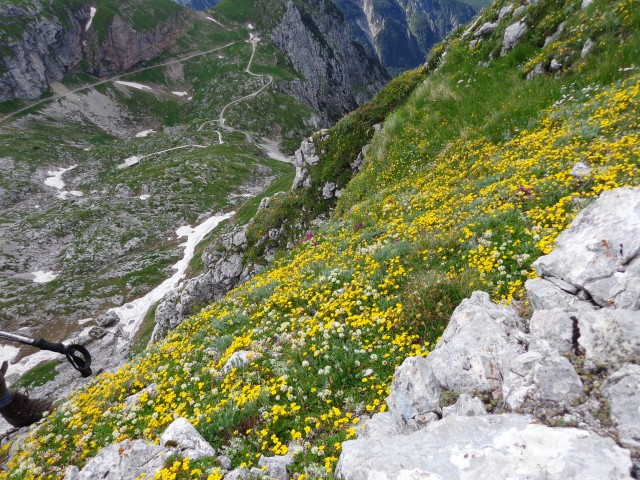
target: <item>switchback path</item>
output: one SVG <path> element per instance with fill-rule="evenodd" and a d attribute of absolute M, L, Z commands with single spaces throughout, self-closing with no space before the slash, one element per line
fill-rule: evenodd
<path fill-rule="evenodd" d="M 263 75 L 257 74 L 251 71 L 251 67 L 255 56 L 258 41 L 255 36 L 251 41 L 252 47 L 252 53 L 247 66 L 244 71 L 250 75 L 259 78 L 268 78 L 268 82 L 261 87 L 261 88 L 254 92 L 232 101 L 225 105 L 223 107 L 217 119 L 207 121 L 200 125 L 197 131 L 202 131 L 205 126 L 212 123 L 217 123 L 228 132 L 235 131 L 232 127 L 225 126 L 225 121 L 224 114 L 228 108 L 245 100 L 255 97 L 263 91 L 273 83 L 273 77 L 270 75 Z M 215 131 L 219 134 L 219 141 L 221 145 L 223 143 L 221 135 L 219 131 Z"/>
<path fill-rule="evenodd" d="M 29 105 L 19 109 L 6 115 L 0 119 L 0 128 L 2 128 L 2 124 L 8 120 L 39 105 L 59 99 L 89 89 L 120 79 L 126 76 L 156 68 L 172 65 L 184 62 L 197 57 L 210 54 L 228 48 L 238 42 L 232 42 L 225 45 L 203 52 L 194 53 L 187 56 L 158 64 L 141 68 L 121 74 L 87 85 L 70 90 L 62 94 L 57 94 L 37 101 Z"/>

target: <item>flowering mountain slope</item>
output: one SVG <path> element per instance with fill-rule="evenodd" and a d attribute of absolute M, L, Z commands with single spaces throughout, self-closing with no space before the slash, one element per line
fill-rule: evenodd
<path fill-rule="evenodd" d="M 303 446 L 290 468 L 293 478 L 331 478 L 343 440 L 351 438 L 361 415 L 384 410 L 393 371 L 409 355 L 428 355 L 457 303 L 476 289 L 488 290 L 495 300 L 516 301 L 526 311 L 522 282 L 534 274 L 530 262 L 550 249 L 556 237 L 585 205 L 601 192 L 623 185 L 638 185 L 640 142 L 640 71 L 632 63 L 640 45 L 640 15 L 634 1 L 598 1 L 584 6 L 577 0 L 541 0 L 519 11 L 498 1 L 467 32 L 460 30 L 432 52 L 424 71 L 408 73 L 387 88 L 398 88 L 398 82 L 415 82 L 416 89 L 401 106 L 388 102 L 383 129 L 372 134 L 381 111 L 373 108 L 388 91 L 316 139 L 323 152 L 311 176 L 321 183 L 333 176 L 345 188 L 337 203 L 329 199 L 316 208 L 336 208 L 327 223 L 308 231 L 268 269 L 207 308 L 117 372 L 105 373 L 59 407 L 21 443 L 1 478 L 60 478 L 68 464 L 82 466 L 102 447 L 127 438 L 142 438 L 154 443 L 177 415 L 187 418 L 216 449 L 231 458 L 233 467 L 257 465 L 260 456 L 285 455 L 292 440 Z M 196 460 L 172 458 L 156 478 L 222 478 L 224 470 L 213 457 Z M 344 167 L 373 135 L 364 167 L 348 184 Z M 275 204 L 258 215 L 289 214 L 295 198 L 316 193 L 305 191 L 274 199 Z M 511 26 L 522 21 L 528 28 L 504 51 Z M 487 23 L 496 23 L 490 33 L 474 34 Z M 538 65 L 539 75 L 525 78 Z"/>

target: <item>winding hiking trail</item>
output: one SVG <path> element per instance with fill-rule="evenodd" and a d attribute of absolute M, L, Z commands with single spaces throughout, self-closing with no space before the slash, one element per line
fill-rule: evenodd
<path fill-rule="evenodd" d="M 252 46 L 252 52 L 247 66 L 244 71 L 250 75 L 257 78 L 268 78 L 268 82 L 256 91 L 232 101 L 225 105 L 223 107 L 217 119 L 207 121 L 200 125 L 197 131 L 202 131 L 205 126 L 213 123 L 217 123 L 225 130 L 229 132 L 237 131 L 231 127 L 225 125 L 225 121 L 224 114 L 228 108 L 245 100 L 255 97 L 263 91 L 273 83 L 273 77 L 270 75 L 263 75 L 257 74 L 251 71 L 251 68 L 256 52 L 257 45 L 260 41 L 258 37 L 253 36 L 249 39 Z M 215 131 L 219 136 L 219 141 L 221 145 L 223 142 L 221 132 Z"/>
<path fill-rule="evenodd" d="M 122 78 L 126 76 L 138 73 L 152 69 L 181 63 L 197 57 L 206 55 L 228 48 L 238 42 L 231 42 L 227 44 L 204 52 L 193 53 L 187 56 L 158 64 L 145 67 L 114 76 L 94 83 L 73 89 L 61 94 L 57 94 L 37 101 L 10 113 L 0 118 L 0 128 L 4 128 L 3 123 L 20 114 L 37 106 L 63 98 L 79 92 L 99 86 Z"/>

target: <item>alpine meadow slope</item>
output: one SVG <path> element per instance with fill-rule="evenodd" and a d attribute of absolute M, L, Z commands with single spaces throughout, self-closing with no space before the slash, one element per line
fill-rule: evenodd
<path fill-rule="evenodd" d="M 374 413 L 385 411 L 395 370 L 409 356 L 429 356 L 458 304 L 477 290 L 485 290 L 495 302 L 511 303 L 525 319 L 530 313 L 524 282 L 537 276 L 532 261 L 552 250 L 555 241 L 577 215 L 604 191 L 639 186 L 640 126 L 640 13 L 636 0 L 541 0 L 523 3 L 498 0 L 469 25 L 458 29 L 430 52 L 424 66 L 396 77 L 371 100 L 329 129 L 314 134 L 297 154 L 297 188 L 272 197 L 257 213 L 247 230 L 246 261 L 259 261 L 267 247 L 276 259 L 255 276 L 183 323 L 117 371 L 105 372 L 71 395 L 23 437 L 5 444 L 0 454 L 7 457 L 1 479 L 64 478 L 68 466 L 83 467 L 106 453 L 135 447 L 166 455 L 145 478 L 218 480 L 264 475 L 268 478 L 333 478 L 344 440 L 355 438 L 357 426 Z M 216 452 L 195 456 L 155 445 L 178 416 L 188 420 Z M 477 392 L 488 412 L 511 411 L 500 394 Z M 611 425 L 611 413 L 605 404 L 597 403 L 602 424 Z M 638 450 L 631 452 L 637 479 Z M 613 433 L 607 443 L 620 442 Z M 443 407 L 452 402 L 441 396 Z"/>

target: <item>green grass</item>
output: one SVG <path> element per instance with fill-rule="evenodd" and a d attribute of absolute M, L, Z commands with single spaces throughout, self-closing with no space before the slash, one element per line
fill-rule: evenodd
<path fill-rule="evenodd" d="M 15 382 L 11 385 L 11 389 L 28 390 L 45 384 L 53 380 L 57 376 L 56 367 L 62 362 L 58 360 L 45 362 L 27 371 Z"/>

